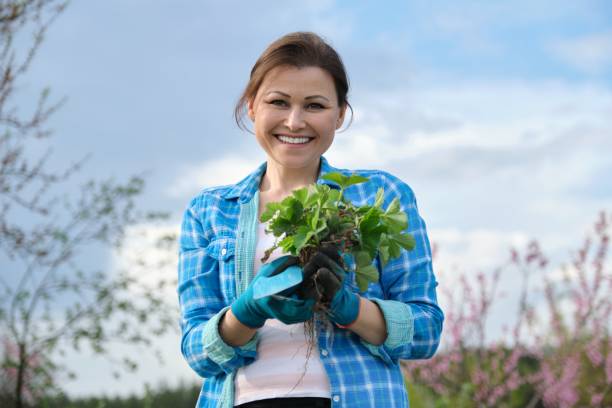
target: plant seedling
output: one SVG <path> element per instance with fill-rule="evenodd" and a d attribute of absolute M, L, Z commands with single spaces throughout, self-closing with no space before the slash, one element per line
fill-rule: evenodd
<path fill-rule="evenodd" d="M 265 252 L 262 262 L 266 262 L 271 253 L 279 247 L 287 253 L 299 258 L 299 264 L 303 267 L 319 249 L 326 246 L 335 246 L 342 255 L 347 254 L 353 256 L 356 265 L 355 276 L 358 287 L 362 292 L 366 290 L 370 282 L 377 282 L 379 278 L 378 269 L 372 264 L 377 254 L 382 267 L 390 260 L 400 256 L 401 249 L 412 250 L 415 244 L 414 237 L 405 232 L 408 226 L 407 214 L 401 210 L 399 199 L 395 197 L 386 209 L 382 208 L 384 197 L 384 189 L 380 188 L 377 192 L 373 205 L 355 206 L 343 197 L 345 189 L 353 185 L 366 182 L 370 179 L 355 174 L 348 176 L 335 172 L 326 174 L 322 178 L 332 181 L 340 186 L 339 190 L 323 184 L 315 184 L 296 190 L 282 201 L 268 203 L 260 218 L 261 222 L 268 223 L 267 230 L 277 238 L 274 245 Z M 320 293 L 330 292 L 321 288 Z M 308 285 L 308 281 L 301 284 Z"/>

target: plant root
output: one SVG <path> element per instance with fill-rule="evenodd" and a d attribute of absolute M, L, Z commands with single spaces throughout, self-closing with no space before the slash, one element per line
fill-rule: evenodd
<path fill-rule="evenodd" d="M 334 329 L 333 325 L 329 319 L 330 311 L 329 301 L 324 301 L 324 293 L 319 287 L 318 274 L 315 274 L 314 279 L 315 287 L 318 297 L 317 301 L 313 307 L 315 313 L 312 318 L 304 322 L 304 333 L 307 345 L 306 358 L 303 371 L 300 377 L 296 383 L 284 396 L 288 396 L 303 380 L 306 374 L 308 368 L 308 364 L 312 356 L 312 354 L 318 342 L 317 329 L 317 322 L 321 322 L 324 328 L 330 335 L 330 348 L 332 347 L 334 338 Z"/>

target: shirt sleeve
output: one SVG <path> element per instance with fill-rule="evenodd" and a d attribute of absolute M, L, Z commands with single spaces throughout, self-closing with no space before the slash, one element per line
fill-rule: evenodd
<path fill-rule="evenodd" d="M 380 308 L 385 320 L 387 329 L 387 338 L 383 344 L 376 346 L 362 339 L 361 341 L 371 353 L 379 357 L 389 364 L 396 364 L 398 359 L 426 359 L 433 356 L 439 345 L 444 317 L 443 313 L 437 302 L 436 289 L 438 284 L 433 273 L 431 250 L 425 223 L 419 214 L 415 197 L 410 187 L 397 178 L 389 175 L 390 181 L 385 187 L 386 194 L 390 194 L 390 198 L 399 197 L 402 210 L 408 215 L 408 232 L 415 237 L 415 248 L 410 251 L 402 249 L 401 254 L 398 258 L 389 261 L 382 269 L 380 275 L 380 282 L 385 295 L 384 299 L 371 298 Z"/>
<path fill-rule="evenodd" d="M 179 241 L 178 293 L 181 317 L 180 323 L 182 335 L 181 352 L 189 365 L 200 377 L 210 377 L 223 373 L 230 373 L 255 360 L 258 337 L 257 333 L 245 346 L 233 347 L 224 342 L 219 333 L 218 326 L 223 315 L 229 307 L 222 297 L 219 282 L 219 262 L 207 252 L 208 242 L 205 238 L 203 226 L 197 215 L 198 208 L 205 208 L 204 206 L 198 207 L 198 197 L 190 203 L 184 214 Z"/>

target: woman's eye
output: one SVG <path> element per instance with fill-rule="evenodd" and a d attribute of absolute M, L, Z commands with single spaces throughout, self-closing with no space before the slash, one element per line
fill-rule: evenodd
<path fill-rule="evenodd" d="M 273 100 L 269 102 L 270 104 L 278 106 L 284 106 L 286 105 L 285 101 L 281 100 Z"/>
<path fill-rule="evenodd" d="M 323 109 L 324 107 L 324 106 L 318 103 L 312 103 L 308 105 L 308 108 L 315 109 Z"/>

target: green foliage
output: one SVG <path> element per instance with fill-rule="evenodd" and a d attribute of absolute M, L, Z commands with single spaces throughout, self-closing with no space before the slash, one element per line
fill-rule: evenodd
<path fill-rule="evenodd" d="M 196 384 L 187 384 L 181 383 L 174 387 L 170 387 L 164 383 L 154 387 L 147 385 L 143 396 L 138 396 L 134 395 L 126 397 L 91 397 L 71 398 L 64 394 L 57 396 L 50 396 L 42 400 L 39 406 L 43 408 L 138 408 L 161 407 L 186 408 L 190 408 L 195 407 L 200 390 L 200 386 Z"/>
<path fill-rule="evenodd" d="M 424 386 L 417 383 L 412 382 L 405 378 L 405 385 L 408 394 L 410 406 L 412 408 L 427 408 L 435 406 L 436 396 L 435 398 L 434 393 Z"/>
<path fill-rule="evenodd" d="M 357 207 L 343 198 L 343 192 L 347 187 L 370 180 L 357 175 L 346 176 L 340 173 L 328 173 L 321 178 L 335 182 L 340 186 L 340 190 L 330 188 L 328 185 L 314 184 L 297 190 L 280 202 L 268 203 L 260 218 L 260 222 L 268 222 L 268 229 L 277 239 L 273 247 L 266 251 L 266 257 L 276 248 L 280 247 L 286 252 L 296 256 L 303 255 L 308 248 L 316 248 L 326 244 L 336 245 L 343 253 L 349 253 L 354 257 L 356 265 L 356 281 L 361 291 L 365 291 L 370 282 L 377 282 L 379 278 L 377 268 L 371 264 L 378 254 L 382 267 L 391 259 L 399 257 L 402 249 L 412 250 L 415 244 L 413 236 L 404 232 L 408 226 L 407 214 L 401 210 L 398 198 L 394 198 L 385 210 L 383 209 L 384 189 L 380 188 L 377 192 L 374 204 Z"/>
<path fill-rule="evenodd" d="M 499 348 L 467 348 L 449 351 L 436 355 L 433 361 L 411 368 L 410 372 L 406 373 L 405 382 L 409 396 L 411 407 L 464 408 L 482 405 L 482 401 L 478 404 L 476 395 L 478 391 L 482 392 L 486 390 L 485 394 L 491 393 L 493 387 L 498 387 L 507 383 L 509 378 L 506 372 L 508 362 L 512 357 L 513 350 L 505 347 Z M 506 390 L 496 401 L 494 406 L 505 407 L 528 407 L 536 394 L 535 386 L 525 381 L 514 388 Z M 539 369 L 539 360 L 534 356 L 525 354 L 518 359 L 516 369 L 522 381 L 536 374 Z M 436 391 L 436 387 L 424 379 L 438 361 L 450 361 L 444 372 L 435 382 L 443 391 Z M 476 371 L 485 373 L 487 380 L 486 385 L 477 383 Z M 405 361 L 404 368 L 415 364 L 410 361 Z M 541 403 L 534 407 L 542 407 Z"/>

